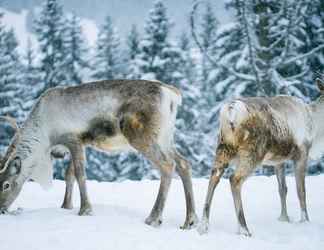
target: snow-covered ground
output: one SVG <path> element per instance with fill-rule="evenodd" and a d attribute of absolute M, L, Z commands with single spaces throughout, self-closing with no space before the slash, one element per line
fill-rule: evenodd
<path fill-rule="evenodd" d="M 76 215 L 78 211 L 78 193 L 75 189 L 75 209 L 69 211 L 59 208 L 64 192 L 64 182 L 55 180 L 52 190 L 44 191 L 36 183 L 27 183 L 18 199 L 12 208 L 23 207 L 22 213 L 16 216 L 10 215 L 0 215 L 0 250 L 42 250 L 87 249 L 92 250 L 115 249 L 151 249 L 176 249 L 180 250 L 187 249 L 254 249 L 286 249 L 301 250 L 312 249 L 317 250 L 324 249 L 324 176 L 307 177 L 307 196 L 311 223 L 299 223 L 299 208 L 295 188 L 294 177 L 288 177 L 288 210 L 292 223 L 284 223 L 277 220 L 280 210 L 276 181 L 274 177 L 252 177 L 246 183 L 243 190 L 243 199 L 247 221 L 253 236 L 249 238 L 236 234 L 236 220 L 228 180 L 223 179 L 216 190 L 213 203 L 210 230 L 209 234 L 201 236 L 195 230 L 183 231 L 178 228 L 183 222 L 185 214 L 183 190 L 180 180 L 174 180 L 167 202 L 164 217 L 164 222 L 160 228 L 151 228 L 143 223 L 151 208 L 159 185 L 159 181 L 147 181 L 137 182 L 127 181 L 119 183 L 100 183 L 93 181 L 88 182 L 89 191 L 94 209 L 94 216 L 80 217 Z M 201 212 L 208 181 L 204 179 L 197 179 L 193 182 L 199 216 Z"/>

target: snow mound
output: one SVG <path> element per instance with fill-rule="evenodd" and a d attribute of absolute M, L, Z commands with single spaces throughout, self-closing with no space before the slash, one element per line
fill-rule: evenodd
<path fill-rule="evenodd" d="M 183 231 L 178 228 L 184 222 L 185 208 L 183 190 L 180 180 L 174 180 L 168 198 L 164 215 L 164 222 L 160 228 L 151 228 L 143 223 L 152 206 L 159 186 L 159 181 L 145 181 L 137 182 L 127 181 L 119 183 L 100 183 L 93 181 L 88 182 L 89 193 L 93 204 L 94 216 L 84 217 L 77 216 L 79 202 L 77 188 L 75 191 L 74 210 L 64 210 L 59 207 L 64 194 L 64 181 L 55 181 L 52 189 L 48 192 L 44 191 L 35 183 L 27 183 L 13 208 L 23 207 L 23 212 L 16 216 L 0 215 L 1 250 L 18 250 L 23 249 L 46 250 L 55 249 L 66 250 L 76 249 L 80 250 L 121 249 L 196 249 L 241 249 L 280 249 L 289 250 L 324 249 L 324 176 L 315 176 L 306 178 L 308 206 L 311 219 L 310 223 L 299 223 L 299 207 L 295 187 L 294 177 L 287 177 L 288 193 L 288 210 L 292 223 L 279 222 L 277 218 L 280 212 L 280 204 L 275 177 L 251 177 L 243 187 L 243 199 L 247 221 L 253 236 L 248 238 L 236 234 L 236 219 L 228 180 L 222 179 L 215 193 L 212 210 L 209 234 L 201 236 L 195 230 Z M 199 216 L 201 215 L 202 207 L 208 183 L 207 179 L 197 179 L 193 182 Z"/>

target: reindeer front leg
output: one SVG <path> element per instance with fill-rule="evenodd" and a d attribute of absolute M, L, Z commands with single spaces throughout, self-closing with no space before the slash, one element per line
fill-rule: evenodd
<path fill-rule="evenodd" d="M 67 169 L 65 175 L 65 179 L 66 187 L 64 199 L 63 203 L 61 207 L 65 209 L 72 209 L 73 207 L 72 199 L 74 183 L 75 181 L 75 173 L 74 169 L 73 162 L 72 158 L 71 158 Z"/>
<path fill-rule="evenodd" d="M 69 138 L 67 147 L 68 147 L 71 153 L 72 162 L 73 162 L 76 180 L 77 180 L 80 192 L 81 203 L 80 208 L 79 215 L 91 215 L 92 213 L 92 208 L 88 197 L 86 183 L 85 161 L 85 155 L 84 148 L 80 141 L 78 139 L 74 138 Z"/>
<path fill-rule="evenodd" d="M 141 152 L 146 156 L 147 160 L 148 159 L 160 170 L 161 176 L 160 186 L 159 188 L 158 195 L 149 216 L 146 218 L 145 223 L 148 225 L 155 227 L 159 226 L 162 222 L 162 215 L 169 190 L 172 179 L 172 174 L 175 168 L 174 163 L 170 157 L 162 152 L 159 146 L 154 145 L 149 147 L 150 148 Z"/>

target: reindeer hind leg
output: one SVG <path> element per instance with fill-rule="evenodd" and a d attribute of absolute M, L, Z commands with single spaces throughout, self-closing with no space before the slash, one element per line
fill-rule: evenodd
<path fill-rule="evenodd" d="M 174 157 L 176 164 L 176 170 L 179 175 L 181 179 L 183 184 L 186 202 L 186 219 L 184 225 L 180 228 L 183 229 L 190 229 L 195 226 L 198 222 L 198 218 L 195 212 L 195 206 L 193 190 L 192 185 L 191 171 L 189 163 L 182 155 L 175 150 Z"/>
<path fill-rule="evenodd" d="M 241 194 L 242 185 L 247 178 L 252 172 L 257 164 L 254 164 L 252 160 L 245 159 L 240 161 L 240 164 L 233 174 L 230 178 L 231 189 L 235 208 L 236 213 L 238 221 L 238 234 L 242 234 L 246 236 L 251 236 L 251 234 L 247 226 L 247 225 L 243 209 Z"/>
<path fill-rule="evenodd" d="M 161 176 L 160 185 L 157 197 L 149 216 L 146 218 L 145 223 L 151 226 L 155 227 L 159 226 L 162 222 L 162 216 L 164 208 L 171 182 L 172 178 L 172 174 L 174 170 L 175 164 L 171 157 L 163 152 L 157 144 L 151 145 L 153 146 L 142 148 L 144 147 L 138 147 L 138 150 L 160 170 Z"/>
<path fill-rule="evenodd" d="M 285 165 L 283 164 L 279 165 L 281 166 L 276 166 L 275 169 L 275 171 L 278 183 L 278 187 L 281 203 L 281 210 L 280 217 L 278 218 L 280 221 L 284 221 L 289 222 L 289 217 L 288 217 L 286 201 L 287 193 L 287 188 L 285 174 Z"/>
<path fill-rule="evenodd" d="M 202 219 L 198 227 L 198 231 L 200 234 L 204 234 L 208 232 L 209 224 L 210 210 L 213 197 L 215 189 L 219 182 L 226 168 L 227 168 L 229 163 L 234 156 L 234 155 L 231 150 L 227 150 L 229 149 L 224 145 L 218 145 L 216 152 L 216 155 L 214 165 L 212 169 L 210 179 L 209 181 L 207 193 L 203 210 L 203 214 Z"/>

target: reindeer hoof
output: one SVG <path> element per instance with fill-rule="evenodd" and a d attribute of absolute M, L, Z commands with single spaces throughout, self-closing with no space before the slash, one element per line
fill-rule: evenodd
<path fill-rule="evenodd" d="M 286 215 L 279 215 L 281 216 L 277 219 L 280 221 L 285 222 L 290 222 L 290 220 L 288 216 Z"/>
<path fill-rule="evenodd" d="M 145 220 L 145 224 L 146 224 L 153 227 L 157 228 L 158 227 L 162 224 L 162 220 L 159 218 L 155 218 L 149 217 Z"/>
<path fill-rule="evenodd" d="M 202 220 L 199 224 L 197 228 L 198 233 L 201 235 L 206 234 L 208 233 L 209 225 L 208 221 L 204 220 Z"/>
<path fill-rule="evenodd" d="M 93 215 L 91 206 L 90 205 L 86 205 L 81 207 L 79 212 L 78 215 L 81 216 L 86 216 Z"/>
<path fill-rule="evenodd" d="M 180 229 L 187 230 L 189 230 L 196 227 L 198 223 L 198 218 L 196 214 L 191 215 L 188 220 L 187 218 L 183 226 L 180 227 Z"/>
<path fill-rule="evenodd" d="M 243 235 L 247 237 L 251 237 L 252 235 L 249 231 L 247 227 L 243 227 L 239 226 L 238 233 L 238 234 Z"/>
<path fill-rule="evenodd" d="M 10 211 L 6 208 L 1 208 L 0 210 L 0 214 L 7 215 L 16 215 L 14 216 L 19 215 L 22 213 L 23 209 L 19 207 L 15 210 L 11 211 Z"/>
<path fill-rule="evenodd" d="M 309 218 L 301 218 L 299 222 L 300 223 L 306 223 L 310 222 Z"/>
<path fill-rule="evenodd" d="M 302 211 L 301 216 L 300 223 L 309 222 L 309 217 L 307 213 L 308 212 Z"/>
<path fill-rule="evenodd" d="M 61 208 L 70 210 L 73 209 L 73 205 L 70 203 L 71 204 L 65 203 L 63 203 L 61 207 Z"/>

